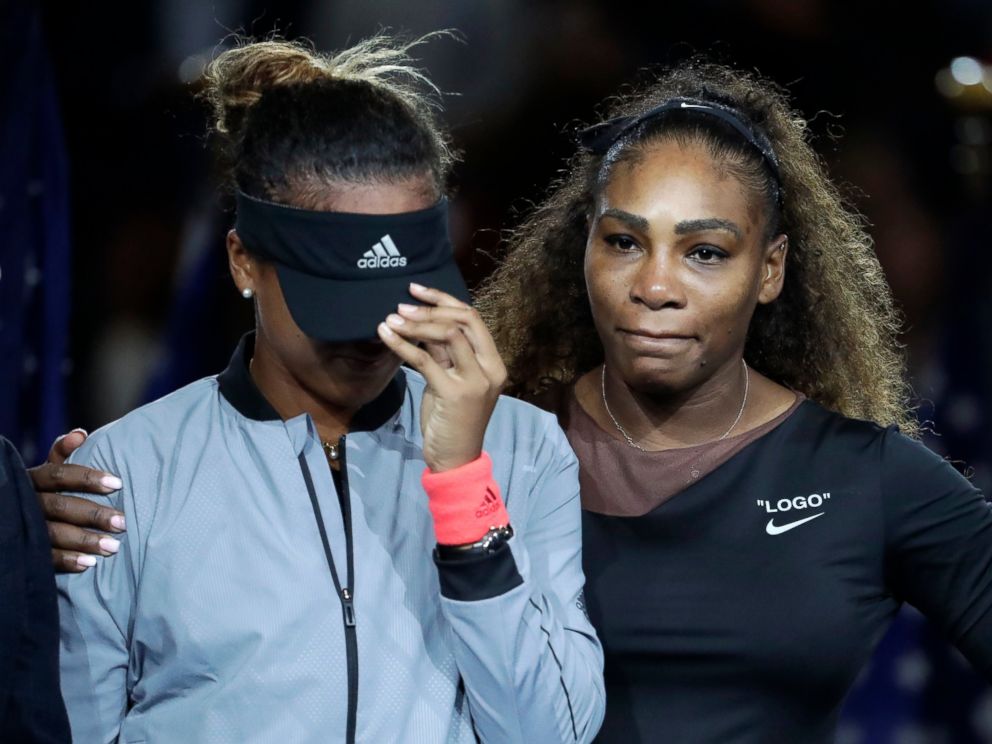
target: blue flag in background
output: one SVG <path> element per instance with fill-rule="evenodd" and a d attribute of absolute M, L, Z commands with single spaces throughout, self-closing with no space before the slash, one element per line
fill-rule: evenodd
<path fill-rule="evenodd" d="M 3 4 L 0 13 L 0 227 L 0 432 L 13 441 L 29 464 L 45 454 L 54 437 L 65 431 L 66 357 L 70 311 L 70 256 L 67 160 L 53 72 L 45 45 L 39 11 L 32 5 L 16 2 Z"/>

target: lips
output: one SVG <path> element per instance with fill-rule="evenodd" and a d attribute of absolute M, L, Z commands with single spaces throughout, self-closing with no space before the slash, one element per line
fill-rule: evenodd
<path fill-rule="evenodd" d="M 396 358 L 386 347 L 374 350 L 370 353 L 364 350 L 360 351 L 352 347 L 348 349 L 328 349 L 321 356 L 323 364 L 342 363 L 354 369 L 363 369 L 372 370 Z"/>
<path fill-rule="evenodd" d="M 338 358 L 355 365 L 374 366 L 390 359 L 391 354 L 388 351 L 374 356 L 354 355 L 348 355 L 344 354 L 338 355 Z"/>
<path fill-rule="evenodd" d="M 692 334 L 678 333 L 680 332 L 659 331 L 647 329 L 632 329 L 620 328 L 619 331 L 624 334 L 648 339 L 663 340 L 691 340 L 695 338 Z"/>
<path fill-rule="evenodd" d="M 357 365 L 374 365 L 392 357 L 392 353 L 383 343 L 376 341 L 366 342 L 332 343 L 316 343 L 316 349 L 323 362 L 329 362 L 338 359 Z"/>
<path fill-rule="evenodd" d="M 686 352 L 697 339 L 691 335 L 680 333 L 642 329 L 619 329 L 619 336 L 624 345 L 637 354 L 648 356 L 667 357 L 678 355 Z"/>

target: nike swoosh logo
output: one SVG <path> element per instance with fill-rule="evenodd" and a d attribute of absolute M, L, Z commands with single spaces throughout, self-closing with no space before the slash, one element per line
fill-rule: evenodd
<path fill-rule="evenodd" d="M 772 535 L 776 535 L 781 534 L 810 521 L 824 515 L 825 511 L 820 513 L 794 522 L 779 526 L 776 526 L 773 519 L 770 519 L 766 527 L 767 534 Z"/>

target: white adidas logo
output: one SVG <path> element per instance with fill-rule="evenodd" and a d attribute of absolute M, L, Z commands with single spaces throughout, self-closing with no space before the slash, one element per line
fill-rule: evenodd
<path fill-rule="evenodd" d="M 407 259 L 401 255 L 398 249 L 388 234 L 387 234 L 358 260 L 357 267 L 364 269 L 371 268 L 402 267 L 407 265 Z"/>

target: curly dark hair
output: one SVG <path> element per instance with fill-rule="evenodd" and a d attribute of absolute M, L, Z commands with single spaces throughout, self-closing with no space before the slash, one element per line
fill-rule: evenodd
<path fill-rule="evenodd" d="M 588 220 L 599 188 L 615 163 L 636 156 L 648 144 L 667 139 L 701 144 L 725 168 L 764 200 L 769 234 L 787 233 L 789 240 L 784 288 L 776 302 L 758 306 L 751 321 L 744 356 L 752 368 L 839 413 L 887 425 L 895 423 L 912 435 L 919 429 L 909 407 L 903 352 L 896 338 L 902 324 L 861 215 L 847 206 L 810 143 L 806 120 L 792 109 L 785 90 L 758 75 L 696 59 L 660 74 L 649 84 L 614 100 L 605 118 L 639 115 L 672 98 L 685 97 L 735 109 L 772 144 L 780 165 L 781 201 L 773 173 L 757 150 L 715 117 L 680 115 L 651 118 L 623 136 L 604 156 L 579 150 L 541 204 L 510 234 L 508 256 L 480 290 L 476 304 L 492 331 L 509 371 L 509 392 L 526 397 L 539 394 L 553 382 L 571 382 L 603 361 L 603 351 L 593 323 L 583 272 Z"/>

